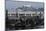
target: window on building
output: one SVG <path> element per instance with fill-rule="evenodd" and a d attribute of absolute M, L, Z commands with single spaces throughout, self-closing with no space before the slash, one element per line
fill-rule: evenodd
<path fill-rule="evenodd" d="M 16 14 L 11 14 L 12 16 L 16 16 Z"/>
<path fill-rule="evenodd" d="M 26 16 L 31 16 L 31 14 L 26 14 Z"/>
<path fill-rule="evenodd" d="M 10 14 L 7 15 L 10 16 Z"/>
<path fill-rule="evenodd" d="M 19 14 L 19 16 L 25 16 L 25 14 Z"/>

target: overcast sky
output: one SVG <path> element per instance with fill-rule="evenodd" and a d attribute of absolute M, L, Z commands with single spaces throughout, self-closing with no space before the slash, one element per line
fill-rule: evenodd
<path fill-rule="evenodd" d="M 14 12 L 17 7 L 20 7 L 24 5 L 30 5 L 35 8 L 43 8 L 44 6 L 43 7 L 44 4 L 40 2 L 23 2 L 25 1 L 20 2 L 16 1 L 6 0 L 6 9 L 10 10 L 8 11 L 13 11 L 14 9 Z"/>

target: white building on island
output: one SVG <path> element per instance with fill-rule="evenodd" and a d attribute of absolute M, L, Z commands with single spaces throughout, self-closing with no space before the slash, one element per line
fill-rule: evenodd
<path fill-rule="evenodd" d="M 8 12 L 8 17 L 14 19 L 16 19 L 16 17 L 20 18 L 18 17 L 23 16 L 40 16 L 40 14 L 43 19 L 44 15 L 44 12 L 42 11 L 30 11 L 32 10 L 28 11 L 30 10 L 24 11 L 20 9 L 18 9 L 14 12 Z M 24 5 L 25 8 L 27 6 L 30 7 L 30 5 Z M 17 16 L 16 16 L 16 15 L 17 15 Z"/>

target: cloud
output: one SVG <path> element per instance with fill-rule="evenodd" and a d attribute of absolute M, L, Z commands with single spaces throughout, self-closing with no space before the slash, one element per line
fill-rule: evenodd
<path fill-rule="evenodd" d="M 38 2 L 43 2 L 43 0 L 10 0 L 13 1 L 27 1 Z"/>
<path fill-rule="evenodd" d="M 8 1 L 27 1 L 38 2 L 44 2 L 44 0 L 5 0 Z"/>

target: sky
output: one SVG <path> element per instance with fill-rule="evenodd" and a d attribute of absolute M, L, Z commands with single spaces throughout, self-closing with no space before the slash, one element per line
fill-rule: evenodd
<path fill-rule="evenodd" d="M 16 1 L 6 0 L 6 6 L 5 4 L 7 10 L 8 8 L 8 11 L 16 11 L 14 10 L 18 7 L 20 7 L 24 5 L 30 5 L 35 8 L 43 8 L 44 6 L 43 2 L 35 2 L 23 1 Z"/>

